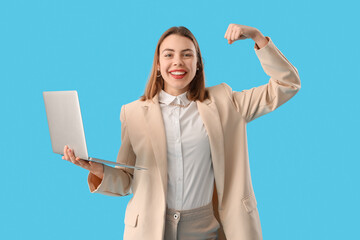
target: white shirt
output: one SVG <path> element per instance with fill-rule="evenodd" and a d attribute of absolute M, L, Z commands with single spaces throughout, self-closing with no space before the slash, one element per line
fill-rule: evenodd
<path fill-rule="evenodd" d="M 207 133 L 198 111 L 196 102 L 187 100 L 186 92 L 178 96 L 173 96 L 162 90 L 159 95 L 159 101 L 164 122 L 167 144 L 168 179 L 167 196 L 167 207 L 178 210 L 186 210 L 201 207 L 211 202 L 213 192 L 214 176 L 211 158 L 210 145 Z M 191 104 L 185 108 L 169 105 L 170 103 L 174 103 L 184 105 Z"/>

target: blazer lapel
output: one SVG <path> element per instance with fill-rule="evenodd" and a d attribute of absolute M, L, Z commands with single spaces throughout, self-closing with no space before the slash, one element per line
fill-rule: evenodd
<path fill-rule="evenodd" d="M 224 141 L 222 128 L 220 119 L 219 115 L 214 99 L 208 99 L 203 102 L 197 101 L 198 110 L 208 134 L 209 138 L 213 166 L 214 172 L 219 205 L 218 206 L 221 210 L 221 206 L 224 188 Z"/>
<path fill-rule="evenodd" d="M 160 106 L 158 100 L 158 95 L 156 95 L 152 101 L 145 101 L 143 107 L 143 111 L 145 119 L 147 132 L 150 138 L 154 154 L 158 168 L 162 183 L 162 185 L 164 192 L 164 196 L 166 200 L 167 188 L 167 155 L 166 138 L 164 125 L 161 111 Z"/>

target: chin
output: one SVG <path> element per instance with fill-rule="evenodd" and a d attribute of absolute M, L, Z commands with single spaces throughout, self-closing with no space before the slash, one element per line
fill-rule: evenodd
<path fill-rule="evenodd" d="M 167 85 L 171 87 L 171 88 L 180 89 L 186 88 L 186 87 L 190 84 L 183 81 L 172 81 L 170 82 L 172 83 Z"/>
<path fill-rule="evenodd" d="M 178 84 L 174 86 L 176 89 L 181 90 L 185 88 L 188 88 L 189 84 Z"/>

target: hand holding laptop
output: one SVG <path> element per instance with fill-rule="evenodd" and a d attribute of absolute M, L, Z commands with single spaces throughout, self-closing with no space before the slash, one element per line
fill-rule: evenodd
<path fill-rule="evenodd" d="M 120 163 L 91 157 L 88 155 L 80 107 L 77 91 L 49 91 L 43 93 L 51 140 L 53 152 L 59 154 L 64 154 L 64 159 L 91 171 L 93 170 L 102 177 L 102 173 L 99 170 L 101 165 L 96 164 L 94 162 L 137 170 L 146 170 L 146 168 L 137 166 L 127 165 Z M 64 149 L 64 145 L 72 147 L 70 151 Z M 75 157 L 74 150 L 75 150 L 78 158 Z M 90 161 L 94 163 L 89 163 Z"/>
<path fill-rule="evenodd" d="M 83 160 L 78 157 L 75 156 L 74 151 L 66 146 L 64 148 L 64 156 L 61 158 L 63 159 L 73 163 L 76 165 L 88 170 L 95 175 L 101 179 L 103 178 L 103 164 L 91 161 L 87 161 Z"/>

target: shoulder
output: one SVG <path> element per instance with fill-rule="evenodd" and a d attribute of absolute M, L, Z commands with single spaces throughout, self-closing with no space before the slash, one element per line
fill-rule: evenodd
<path fill-rule="evenodd" d="M 128 109 L 136 108 L 144 105 L 145 102 L 140 100 L 140 99 L 133 101 L 128 103 L 124 105 L 122 106 L 124 106 Z"/>
<path fill-rule="evenodd" d="M 129 103 L 122 105 L 120 113 L 120 120 L 123 120 L 130 117 L 130 118 L 134 116 L 135 113 L 135 118 L 139 112 L 140 113 L 142 112 L 138 110 L 143 106 L 144 106 L 145 102 L 139 99 L 134 101 L 133 101 Z"/>
<path fill-rule="evenodd" d="M 140 108 L 146 104 L 146 101 L 142 101 L 139 99 L 134 101 L 133 101 L 123 105 L 122 104 L 121 111 L 123 111 L 129 112 L 136 111 Z"/>
<path fill-rule="evenodd" d="M 208 90 L 210 97 L 214 97 L 215 98 L 219 96 L 223 96 L 226 95 L 231 96 L 232 91 L 231 87 L 227 84 L 226 83 L 222 83 L 217 85 L 205 88 Z"/>

